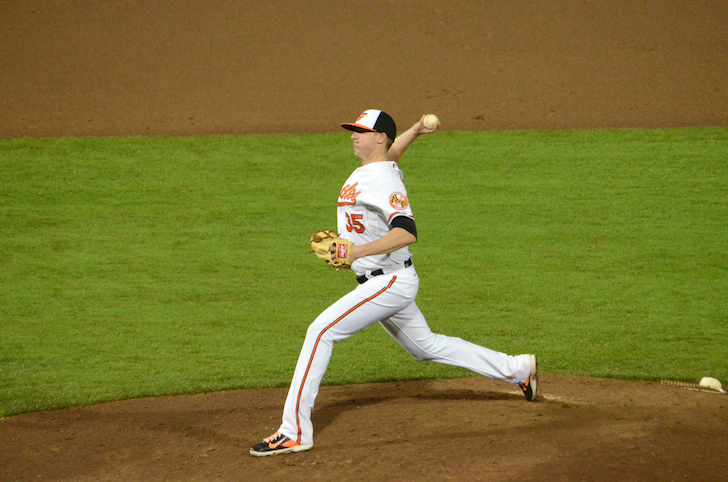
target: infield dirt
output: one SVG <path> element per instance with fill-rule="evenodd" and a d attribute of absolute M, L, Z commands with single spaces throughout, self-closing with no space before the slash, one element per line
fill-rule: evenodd
<path fill-rule="evenodd" d="M 427 112 L 437 113 L 446 130 L 728 126 L 728 4 L 724 1 L 679 2 L 565 1 L 546 2 L 326 1 L 287 2 L 229 2 L 81 2 L 0 1 L 0 136 L 182 135 L 338 132 L 340 123 L 366 108 L 384 108 L 405 127 Z M 728 397 L 651 382 L 590 379 L 553 375 L 542 365 L 542 400 L 528 404 L 511 385 L 480 378 L 322 388 L 314 414 L 316 445 L 310 452 L 259 459 L 248 456 L 248 448 L 277 429 L 286 390 L 245 390 L 202 395 L 133 400 L 11 417 L 0 421 L 0 480 L 148 481 L 237 480 L 556 480 L 728 480 Z"/>

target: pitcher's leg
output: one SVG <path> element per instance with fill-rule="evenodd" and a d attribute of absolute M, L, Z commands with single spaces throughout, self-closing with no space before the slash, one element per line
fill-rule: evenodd
<path fill-rule="evenodd" d="M 429 361 L 461 367 L 490 378 L 501 380 L 514 384 L 525 382 L 531 374 L 531 359 L 529 355 L 512 356 L 454 337 L 436 334 L 432 332 L 415 301 L 405 309 L 385 320 L 380 323 L 387 332 L 406 350 L 418 360 Z"/>
<path fill-rule="evenodd" d="M 334 343 L 345 339 L 382 319 L 387 318 L 408 304 L 412 296 L 403 296 L 392 278 L 390 283 L 384 277 L 376 283 L 370 281 L 345 296 L 322 313 L 309 327 L 299 357 L 284 407 L 282 424 L 279 431 L 298 443 L 313 445 L 313 426 L 310 417 L 321 382 L 329 363 Z"/>

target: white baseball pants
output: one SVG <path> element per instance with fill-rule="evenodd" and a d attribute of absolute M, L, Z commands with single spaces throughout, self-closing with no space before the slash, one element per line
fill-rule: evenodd
<path fill-rule="evenodd" d="M 406 350 L 418 360 L 434 362 L 466 368 L 487 377 L 513 383 L 525 382 L 530 375 L 530 358 L 526 356 L 510 356 L 457 338 L 432 333 L 415 301 L 419 286 L 419 279 L 413 266 L 392 273 L 373 277 L 340 299 L 320 314 L 309 327 L 298 360 L 285 404 L 280 432 L 299 443 L 313 445 L 313 429 L 311 414 L 321 381 L 328 367 L 334 343 L 341 341 L 377 322 Z"/>

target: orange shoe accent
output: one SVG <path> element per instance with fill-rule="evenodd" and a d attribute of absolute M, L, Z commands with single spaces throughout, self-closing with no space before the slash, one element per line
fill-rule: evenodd
<path fill-rule="evenodd" d="M 274 455 L 305 451 L 311 449 L 313 445 L 302 445 L 292 440 L 279 432 L 276 433 L 250 448 L 250 455 L 258 457 L 263 456 Z"/>
<path fill-rule="evenodd" d="M 273 444 L 270 441 L 268 444 L 269 448 L 273 449 L 277 449 L 280 445 L 282 445 L 285 439 L 283 438 L 281 438 L 277 443 Z M 284 447 L 286 446 L 285 444 Z"/>

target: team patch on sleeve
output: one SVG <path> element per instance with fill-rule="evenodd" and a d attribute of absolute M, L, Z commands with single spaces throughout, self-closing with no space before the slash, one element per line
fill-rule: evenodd
<path fill-rule="evenodd" d="M 408 205 L 408 199 L 402 192 L 396 192 L 390 195 L 389 201 L 391 206 L 396 209 L 405 209 Z"/>

